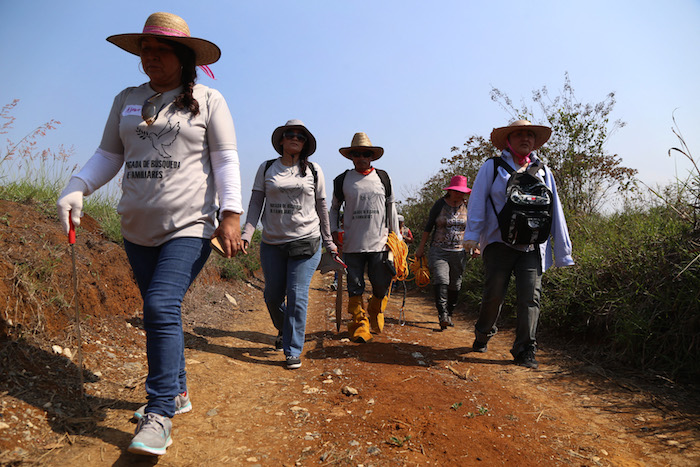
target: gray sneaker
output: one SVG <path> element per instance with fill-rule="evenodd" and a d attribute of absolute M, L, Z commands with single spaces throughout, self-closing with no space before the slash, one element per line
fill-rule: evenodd
<path fill-rule="evenodd" d="M 171 435 L 172 427 L 172 423 L 170 419 L 161 415 L 153 413 L 147 413 L 138 422 L 133 439 L 127 450 L 133 454 L 154 455 L 158 456 L 165 454 L 166 450 L 172 443 Z"/>
<path fill-rule="evenodd" d="M 190 401 L 188 391 L 183 393 L 179 394 L 175 397 L 175 407 L 176 405 L 175 415 L 182 414 L 188 412 L 192 410 L 192 405 Z M 144 405 L 135 411 L 133 415 L 136 419 L 140 419 L 144 416 L 145 412 L 146 405 Z"/>
<path fill-rule="evenodd" d="M 301 361 L 300 357 L 286 356 L 286 368 L 289 369 L 297 369 L 301 367 Z"/>

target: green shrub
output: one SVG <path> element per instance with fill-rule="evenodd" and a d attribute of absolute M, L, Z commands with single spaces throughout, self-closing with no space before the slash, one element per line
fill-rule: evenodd
<path fill-rule="evenodd" d="M 227 259 L 217 255 L 212 255 L 214 258 L 214 265 L 219 269 L 221 278 L 233 280 L 244 280 L 251 276 L 253 273 L 261 268 L 259 257 L 259 249 L 261 238 L 261 231 L 256 229 L 247 250 L 247 255 L 239 254 L 233 258 Z"/>
<path fill-rule="evenodd" d="M 700 348 L 697 341 L 700 334 L 700 272 L 697 266 L 683 270 L 698 254 L 697 238 L 691 226 L 677 217 L 671 208 L 657 207 L 648 210 L 632 209 L 608 217 L 594 216 L 573 221 L 572 236 L 576 266 L 572 268 L 555 268 L 544 275 L 541 323 L 543 327 L 554 329 L 562 335 L 577 336 L 592 343 L 591 349 L 597 353 L 624 363 L 655 370 L 672 376 L 688 377 L 700 375 Z"/>

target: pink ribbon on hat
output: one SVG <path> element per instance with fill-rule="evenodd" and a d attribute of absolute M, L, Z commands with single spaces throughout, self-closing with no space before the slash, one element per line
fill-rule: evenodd
<path fill-rule="evenodd" d="M 153 34 L 170 36 L 189 37 L 189 35 L 181 31 L 176 29 L 158 26 L 145 26 L 143 30 L 143 34 Z"/>
<path fill-rule="evenodd" d="M 198 67 L 206 74 L 206 75 L 212 79 L 216 79 L 211 69 L 206 65 L 202 65 Z"/>

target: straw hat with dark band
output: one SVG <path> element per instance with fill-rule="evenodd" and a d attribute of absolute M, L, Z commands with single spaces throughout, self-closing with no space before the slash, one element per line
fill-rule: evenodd
<path fill-rule="evenodd" d="M 381 147 L 373 146 L 368 136 L 362 132 L 358 132 L 353 137 L 350 147 L 339 148 L 339 152 L 348 159 L 352 159 L 351 153 L 358 152 L 370 151 L 373 155 L 371 159 L 374 161 L 378 159 L 383 155 L 384 149 Z"/>
<path fill-rule="evenodd" d="M 146 21 L 142 33 L 119 34 L 108 37 L 106 40 L 135 55 L 140 55 L 141 49 L 140 41 L 144 37 L 152 37 L 165 39 L 180 43 L 195 51 L 195 65 L 200 66 L 212 64 L 220 58 L 221 54 L 220 48 L 210 41 L 190 36 L 189 27 L 183 18 L 170 13 L 158 12 L 150 15 Z"/>
<path fill-rule="evenodd" d="M 502 150 L 508 147 L 508 136 L 512 133 L 519 130 L 525 130 L 532 131 L 535 135 L 535 144 L 533 150 L 536 150 L 546 143 L 550 137 L 552 132 L 551 128 L 539 125 L 534 125 L 526 120 L 518 120 L 505 127 L 494 128 L 491 134 L 491 141 L 497 149 Z"/>

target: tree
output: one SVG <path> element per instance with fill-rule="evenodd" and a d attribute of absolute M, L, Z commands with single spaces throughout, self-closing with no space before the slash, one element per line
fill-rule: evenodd
<path fill-rule="evenodd" d="M 581 104 L 577 99 L 566 72 L 563 93 L 551 99 L 546 85 L 532 93 L 533 108 L 523 102 L 518 109 L 506 94 L 496 88 L 492 88 L 491 99 L 509 113 L 514 120 L 523 118 L 536 123 L 544 120 L 552 129 L 552 138 L 537 152 L 555 173 L 559 195 L 565 210 L 572 213 L 589 214 L 599 212 L 613 191 L 626 191 L 634 188 L 634 180 L 637 170 L 621 166 L 621 158 L 616 154 L 609 154 L 605 147 L 609 137 L 626 124 L 620 120 L 610 121 L 610 116 L 615 104 L 615 94 L 611 91 L 604 100 L 596 104 Z"/>
<path fill-rule="evenodd" d="M 451 148 L 452 155 L 441 159 L 442 168 L 434 175 L 420 188 L 415 196 L 409 197 L 401 204 L 400 210 L 405 219 L 406 224 L 413 229 L 421 227 L 427 219 L 428 213 L 435 201 L 445 194 L 444 187 L 448 186 L 451 179 L 454 175 L 463 175 L 467 177 L 469 187 L 473 182 L 479 169 L 488 158 L 497 155 L 497 151 L 491 143 L 481 136 L 471 136 L 463 145 L 462 149 L 455 147 Z"/>

